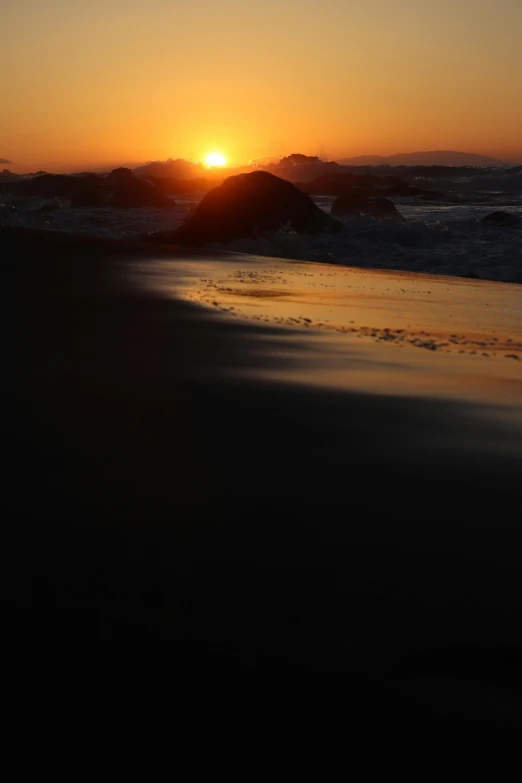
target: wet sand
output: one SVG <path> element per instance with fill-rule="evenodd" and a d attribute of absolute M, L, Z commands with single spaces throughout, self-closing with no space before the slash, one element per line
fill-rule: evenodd
<path fill-rule="evenodd" d="M 516 285 L 480 282 L 439 276 L 351 268 L 249 256 L 227 255 L 197 259 L 197 275 L 193 263 L 151 259 L 134 265 L 136 283 L 164 296 L 174 296 L 244 321 L 291 329 L 295 346 L 304 341 L 307 347 L 305 358 L 280 370 L 267 369 L 273 377 L 340 389 L 438 397 L 481 400 L 488 403 L 519 403 L 522 395 L 522 288 Z M 418 350 L 390 351 L 389 346 L 427 351 L 431 356 L 418 356 Z"/>
<path fill-rule="evenodd" d="M 460 722 L 493 715 L 510 726 L 521 718 L 517 676 L 521 650 L 522 362 L 504 354 L 520 352 L 520 287 L 349 270 L 221 255 L 177 255 L 174 249 L 1 229 L 0 242 L 17 285 L 18 413 L 15 430 L 22 457 L 22 487 L 15 497 L 16 529 L 22 531 L 25 557 L 12 579 L 13 602 L 32 609 L 31 632 L 51 638 L 173 639 L 175 662 L 187 669 L 341 671 L 347 673 L 355 702 L 383 715 L 408 715 L 414 707 L 417 720 Z M 407 340 L 418 334 L 451 344 L 423 350 Z M 404 328 L 405 340 L 385 337 Z"/>

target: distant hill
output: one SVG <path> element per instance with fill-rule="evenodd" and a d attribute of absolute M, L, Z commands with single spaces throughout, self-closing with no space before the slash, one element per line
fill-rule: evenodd
<path fill-rule="evenodd" d="M 503 161 L 489 157 L 470 153 L 442 150 L 444 151 L 430 151 L 407 153 L 401 153 L 388 156 L 371 155 L 346 158 L 336 161 L 342 166 L 378 166 L 382 165 L 401 166 L 407 165 L 416 166 L 436 165 L 441 166 L 488 166 L 503 165 Z"/>

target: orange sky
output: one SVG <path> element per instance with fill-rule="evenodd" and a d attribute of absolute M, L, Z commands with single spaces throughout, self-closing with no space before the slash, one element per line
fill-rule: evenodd
<path fill-rule="evenodd" d="M 452 149 L 493 155 L 512 161 L 522 161 L 522 0 L 220 0 L 15 0 L 0 0 L 3 40 L 0 49 L 0 156 L 15 163 L 4 165 L 16 171 L 42 169 L 59 170 L 181 156 L 200 161 L 210 151 L 221 151 L 233 165 L 263 155 L 298 152 L 330 157 L 434 149 Z"/>

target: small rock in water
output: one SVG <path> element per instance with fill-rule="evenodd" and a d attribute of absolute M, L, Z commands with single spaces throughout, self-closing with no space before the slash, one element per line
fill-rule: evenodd
<path fill-rule="evenodd" d="M 503 211 L 495 211 L 481 219 L 480 223 L 486 223 L 502 227 L 512 227 L 516 226 L 521 222 L 519 216 Z"/>

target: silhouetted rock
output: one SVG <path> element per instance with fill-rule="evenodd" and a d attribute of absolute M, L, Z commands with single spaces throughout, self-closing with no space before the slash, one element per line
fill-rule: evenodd
<path fill-rule="evenodd" d="M 412 186 L 405 182 L 399 184 L 390 186 L 387 190 L 387 195 L 401 197 L 419 197 L 423 199 L 436 199 L 440 198 L 444 195 L 438 191 L 434 191 L 427 189 L 423 189 L 416 186 Z"/>
<path fill-rule="evenodd" d="M 304 182 L 296 182 L 296 187 L 311 195 L 338 195 L 354 188 L 357 183 L 357 178 L 355 174 L 344 172 L 339 173 L 325 174 L 317 177 L 310 181 Z"/>
<path fill-rule="evenodd" d="M 316 156 L 309 156 L 297 153 L 292 154 L 282 158 L 273 168 L 285 168 L 289 166 L 306 166 L 313 165 L 315 166 L 324 164 L 326 162 Z"/>
<path fill-rule="evenodd" d="M 20 181 L 27 177 L 24 175 L 20 175 L 13 172 L 7 169 L 0 172 L 0 183 L 10 183 Z"/>
<path fill-rule="evenodd" d="M 413 195 L 411 191 L 418 191 L 420 188 L 413 188 L 406 182 L 402 182 L 397 185 L 391 185 L 387 190 L 390 195 L 397 196 L 408 196 Z M 418 195 L 417 193 L 414 195 Z"/>
<path fill-rule="evenodd" d="M 388 196 L 437 198 L 443 195 L 435 191 L 422 189 L 416 186 L 411 186 L 401 178 L 392 175 L 386 176 L 381 176 L 365 173 L 355 174 L 351 172 L 335 172 L 318 177 L 312 181 L 295 183 L 299 188 L 310 195 L 326 195 L 337 196 L 350 194 L 363 196 L 367 198 Z"/>
<path fill-rule="evenodd" d="M 522 174 L 522 165 L 518 166 L 516 166 L 507 170 L 506 169 L 503 173 L 506 175 L 511 176 L 516 176 Z"/>
<path fill-rule="evenodd" d="M 400 165 L 348 166 L 344 165 L 339 167 L 340 172 L 348 172 L 359 175 L 365 173 L 376 175 L 380 177 L 385 177 L 391 174 L 407 181 L 413 181 L 420 177 L 428 179 L 453 179 L 461 177 L 471 178 L 484 176 L 485 168 L 478 166 L 448 166 L 426 165 L 427 166 Z M 490 169 L 488 173 L 492 176 L 504 176 L 504 169 Z"/>
<path fill-rule="evenodd" d="M 71 208 L 98 208 L 106 206 L 107 203 L 104 192 L 100 188 L 88 187 L 80 188 L 72 195 L 70 204 Z"/>
<path fill-rule="evenodd" d="M 116 187 L 108 200 L 108 206 L 115 208 L 126 208 L 124 209 L 145 207 L 164 208 L 174 206 L 174 201 L 173 201 L 156 190 L 153 185 L 145 181 L 135 178 L 135 180 L 129 180 Z"/>
<path fill-rule="evenodd" d="M 340 217 L 361 214 L 365 214 L 380 218 L 390 218 L 398 220 L 403 220 L 405 219 L 398 211 L 391 200 L 384 198 L 368 198 L 362 195 L 346 194 L 338 197 L 332 206 L 332 215 Z"/>
<path fill-rule="evenodd" d="M 138 176 L 149 178 L 149 176 L 160 177 L 167 177 L 179 179 L 201 178 L 207 171 L 202 164 L 196 164 L 183 159 L 170 159 L 165 161 L 151 161 L 135 169 L 134 173 Z"/>
<path fill-rule="evenodd" d="M 115 208 L 135 208 L 148 207 L 163 208 L 173 206 L 174 202 L 162 193 L 150 182 L 137 176 L 129 168 L 117 168 L 104 178 L 104 186 L 108 193 L 107 206 Z"/>
<path fill-rule="evenodd" d="M 120 167 L 111 171 L 105 178 L 105 183 L 116 184 L 122 184 L 137 179 L 136 175 L 133 172 L 130 168 Z"/>
<path fill-rule="evenodd" d="M 312 165 L 304 166 L 290 166 L 283 168 L 278 168 L 274 166 L 268 166 L 262 169 L 294 184 L 298 182 L 306 182 L 311 181 L 324 174 L 329 168 L 331 164 L 320 164 L 316 166 Z"/>
<path fill-rule="evenodd" d="M 251 236 L 256 230 L 260 232 L 278 230 L 282 224 L 290 222 L 293 229 L 299 232 L 316 232 L 339 229 L 340 225 L 315 205 L 309 197 L 290 183 L 263 170 L 231 177 L 207 194 L 184 225 L 172 232 L 161 232 L 147 236 L 149 240 L 199 245 L 214 241 L 225 242 L 238 238 Z"/>
<path fill-rule="evenodd" d="M 44 175 L 7 184 L 4 186 L 5 190 L 14 194 L 28 197 L 37 196 L 44 198 L 53 198 L 55 197 L 68 198 L 77 190 L 80 184 L 85 183 L 82 178 L 65 175 L 44 174 Z"/>
<path fill-rule="evenodd" d="M 438 200 L 444 198 L 444 194 L 437 191 L 433 191 L 427 190 L 417 194 L 411 194 L 414 195 L 418 195 L 421 200 L 426 201 Z"/>
<path fill-rule="evenodd" d="M 52 203 L 45 204 L 33 210 L 31 210 L 29 214 L 34 215 L 45 215 L 53 212 L 60 208 L 60 204 L 58 200 L 56 200 Z"/>
<path fill-rule="evenodd" d="M 146 176 L 147 181 L 154 185 L 157 190 L 165 195 L 179 195 L 199 192 L 206 193 L 221 183 L 226 178 L 225 174 L 220 181 L 212 180 L 207 178 L 177 179 L 169 177 L 164 177 Z"/>
<path fill-rule="evenodd" d="M 129 169 L 118 168 L 105 177 L 96 174 L 74 175 L 57 175 L 47 174 L 30 179 L 0 185 L 1 190 L 17 195 L 30 197 L 37 196 L 44 198 L 70 198 L 72 208 L 96 208 L 106 206 L 118 208 L 131 208 L 148 206 L 160 208 L 172 206 L 174 202 L 162 193 L 151 183 L 138 177 Z"/>
<path fill-rule="evenodd" d="M 502 211 L 496 211 L 482 218 L 480 222 L 501 227 L 511 227 L 518 226 L 521 222 L 520 218 L 516 215 Z"/>
<path fill-rule="evenodd" d="M 370 155 L 342 159 L 338 161 L 341 165 L 369 165 L 374 166 L 379 165 L 402 166 L 427 166 L 432 165 L 453 167 L 474 166 L 492 166 L 501 165 L 503 161 L 493 158 L 465 152 L 442 150 L 428 151 L 395 154 L 388 156 Z"/>

